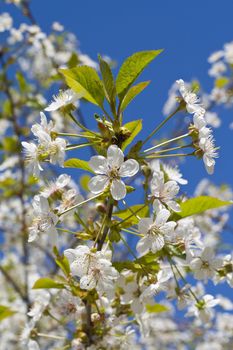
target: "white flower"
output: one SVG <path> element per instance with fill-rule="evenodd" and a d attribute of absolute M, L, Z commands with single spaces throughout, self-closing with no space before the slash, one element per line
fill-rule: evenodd
<path fill-rule="evenodd" d="M 221 260 L 217 258 L 216 257 L 212 248 L 208 247 L 206 247 L 202 252 L 200 256 L 196 257 L 195 257 L 191 260 L 189 265 L 194 274 L 194 277 L 199 280 L 203 280 L 206 281 L 210 278 L 214 277 L 216 273 L 217 269 L 221 268 Z"/>
<path fill-rule="evenodd" d="M 98 175 L 92 178 L 89 183 L 89 188 L 91 192 L 97 194 L 102 192 L 106 187 L 110 185 L 110 191 L 114 199 L 117 200 L 123 199 L 126 195 L 126 187 L 124 183 L 121 179 L 121 177 L 131 177 L 135 175 L 139 170 L 139 165 L 137 161 L 133 159 L 129 159 L 124 162 L 124 155 L 120 148 L 115 145 L 111 145 L 107 151 L 107 158 L 102 156 L 94 156 L 90 159 L 89 164 L 94 171 Z"/>
<path fill-rule="evenodd" d="M 40 124 L 37 123 L 32 126 L 31 130 L 34 135 L 40 140 L 41 138 L 41 133 L 43 136 L 41 142 L 45 141 L 44 140 L 44 133 L 50 135 L 51 131 L 55 130 L 54 129 L 54 123 L 51 119 L 48 124 L 48 122 L 46 117 L 44 113 L 42 112 L 40 112 L 41 121 Z"/>
<path fill-rule="evenodd" d="M 145 299 L 153 297 L 161 291 L 166 289 L 167 288 L 166 283 L 172 276 L 172 274 L 171 270 L 165 269 L 165 267 L 162 267 L 162 268 L 158 273 L 156 277 L 157 279 L 156 283 L 153 283 L 148 286 L 143 292 L 141 296 L 142 299 Z"/>
<path fill-rule="evenodd" d="M 222 49 L 221 51 L 217 51 L 213 53 L 209 56 L 208 61 L 209 63 L 213 63 L 217 61 L 223 57 L 224 56 L 224 52 Z"/>
<path fill-rule="evenodd" d="M 182 175 L 179 170 L 178 166 L 173 166 L 173 167 L 167 164 L 163 164 L 162 167 L 169 179 L 170 180 L 175 181 L 180 184 L 184 185 L 188 183 L 188 181 L 187 180 L 182 178 Z"/>
<path fill-rule="evenodd" d="M 213 112 L 207 111 L 205 115 L 206 123 L 215 128 L 219 127 L 221 124 L 221 119 L 218 117 L 217 113 Z"/>
<path fill-rule="evenodd" d="M 64 30 L 64 26 L 62 25 L 58 22 L 54 22 L 52 25 L 52 29 L 55 31 L 62 32 Z"/>
<path fill-rule="evenodd" d="M 48 234 L 52 246 L 57 245 L 58 236 L 57 231 L 55 227 L 59 219 L 58 216 L 53 213 L 50 208 L 47 199 L 41 196 L 35 196 L 32 205 L 33 205 L 34 213 L 34 218 L 32 222 L 32 224 L 29 228 L 29 235 L 28 242 L 31 242 L 37 239 L 40 233 L 44 233 Z"/>
<path fill-rule="evenodd" d="M 164 176 L 163 172 L 155 172 L 151 181 L 151 191 L 156 200 L 155 199 L 154 205 L 157 206 L 158 202 L 163 206 L 166 205 L 174 211 L 176 212 L 180 211 L 180 207 L 178 203 L 174 201 L 174 197 L 176 196 L 179 191 L 179 187 L 176 181 L 170 181 L 164 182 Z"/>
<path fill-rule="evenodd" d="M 231 43 L 226 43 L 224 46 L 224 56 L 227 63 L 232 64 L 233 64 L 233 42 L 229 42 Z"/>
<path fill-rule="evenodd" d="M 64 139 L 60 138 L 56 138 L 55 140 L 50 143 L 49 147 L 50 163 L 54 164 L 58 163 L 62 168 L 64 164 L 66 146 L 66 142 Z"/>
<path fill-rule="evenodd" d="M 101 296 L 106 293 L 109 298 L 112 298 L 114 290 L 114 284 L 116 279 L 118 275 L 117 271 L 112 266 L 110 259 L 111 255 L 109 252 L 99 251 L 94 252 L 90 248 L 86 246 L 81 245 L 76 247 L 76 249 L 68 249 L 64 251 L 64 255 L 68 258 L 72 274 L 80 277 L 80 288 L 88 290 L 96 289 Z"/>
<path fill-rule="evenodd" d="M 68 189 L 70 190 L 66 191 L 62 194 L 62 201 L 60 205 L 56 208 L 60 214 L 61 213 L 64 212 L 64 211 L 78 203 L 82 202 L 83 200 L 83 199 L 82 195 L 78 194 L 76 190 L 77 189 Z M 69 212 L 68 215 L 72 212 Z M 65 213 L 63 216 L 64 217 Z"/>
<path fill-rule="evenodd" d="M 212 135 L 207 135 L 207 137 L 202 137 L 199 141 L 199 146 L 203 152 L 203 159 L 205 166 L 206 170 L 208 173 L 209 174 L 213 174 L 214 170 L 215 162 L 214 158 L 217 158 L 218 156 L 214 142 L 214 139 Z"/>
<path fill-rule="evenodd" d="M 210 69 L 209 68 L 208 74 L 212 77 L 218 77 L 222 75 L 222 73 L 224 73 L 227 69 L 226 65 L 222 62 L 221 61 L 219 62 L 214 63 Z"/>
<path fill-rule="evenodd" d="M 186 104 L 186 108 L 188 113 L 192 114 L 196 112 L 198 110 L 203 109 L 200 105 L 198 96 L 194 93 L 188 90 L 185 85 L 184 81 L 182 79 L 178 80 L 176 80 L 177 85 L 178 83 L 179 91 Z"/>
<path fill-rule="evenodd" d="M 170 234 L 174 229 L 176 223 L 172 221 L 168 222 L 167 221 L 170 215 L 169 211 L 165 209 L 162 209 L 158 211 L 154 222 L 152 218 L 143 218 L 139 221 L 138 228 L 139 232 L 145 236 L 138 241 L 136 248 L 140 254 L 145 254 L 150 251 L 154 253 L 162 249 L 165 244 L 166 236 Z"/>
<path fill-rule="evenodd" d="M 24 147 L 25 157 L 26 163 L 29 168 L 29 172 L 30 170 L 37 178 L 39 175 L 40 171 L 43 171 L 43 169 L 40 163 L 40 157 L 41 153 L 39 148 L 33 143 L 31 143 L 25 142 L 23 140 L 22 145 Z"/>
<path fill-rule="evenodd" d="M 10 29 L 12 26 L 13 21 L 11 16 L 7 13 L 5 12 L 0 15 L 0 32 L 3 32 L 7 30 L 11 30 Z"/>
<path fill-rule="evenodd" d="M 40 193 L 43 197 L 47 198 L 54 194 L 55 193 L 60 191 L 70 183 L 71 179 L 72 178 L 68 175 L 66 174 L 62 174 L 55 180 L 57 181 L 49 183 Z"/>
<path fill-rule="evenodd" d="M 73 103 L 82 97 L 82 95 L 80 94 L 75 93 L 73 90 L 69 89 L 68 90 L 62 91 L 56 96 L 54 95 L 53 97 L 54 101 L 50 103 L 50 105 L 44 109 L 46 110 L 44 111 L 49 111 L 49 112 L 58 110 L 59 109 Z"/>
<path fill-rule="evenodd" d="M 43 313 L 45 309 L 48 305 L 50 300 L 50 295 L 48 292 L 44 291 L 40 293 L 40 294 L 35 300 L 32 307 L 28 313 L 26 314 L 32 318 L 32 322 L 38 322 L 42 316 Z"/>
<path fill-rule="evenodd" d="M 202 302 L 202 306 L 198 305 L 199 304 L 194 304 L 191 306 L 190 307 L 186 315 L 189 316 L 194 316 L 201 320 L 202 323 L 204 324 L 208 322 L 212 318 L 212 314 L 211 309 L 216 306 L 219 302 L 217 298 L 216 300 L 212 295 L 206 294 L 201 301 Z"/>

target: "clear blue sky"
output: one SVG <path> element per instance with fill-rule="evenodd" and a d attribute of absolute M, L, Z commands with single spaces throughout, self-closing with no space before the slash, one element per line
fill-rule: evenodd
<path fill-rule="evenodd" d="M 51 23 L 56 20 L 64 24 L 66 29 L 75 33 L 80 41 L 82 51 L 89 54 L 94 59 L 98 53 L 109 55 L 120 64 L 125 57 L 139 50 L 165 48 L 164 53 L 151 64 L 144 74 L 143 79 L 151 79 L 152 83 L 140 97 L 136 99 L 129 111 L 127 119 L 136 118 L 143 118 L 147 130 L 153 127 L 157 120 L 161 120 L 161 110 L 167 96 L 167 92 L 172 83 L 178 78 L 182 78 L 187 81 L 193 78 L 198 78 L 206 89 L 211 88 L 211 80 L 207 74 L 209 66 L 207 59 L 210 53 L 221 48 L 225 42 L 233 40 L 232 20 L 233 6 L 233 1 L 227 0 L 221 2 L 208 0 L 187 1 L 183 0 L 149 0 L 145 1 L 135 0 L 123 0 L 111 1 L 103 0 L 95 1 L 87 0 L 83 1 L 73 0 L 45 1 L 33 0 L 32 5 L 33 13 L 44 30 L 49 29 Z M 221 146 L 220 157 L 217 162 L 216 171 L 212 178 L 218 183 L 226 182 L 233 184 L 233 167 L 231 162 L 233 145 L 233 132 L 229 130 L 228 125 L 233 119 L 233 109 L 221 111 L 220 115 L 223 121 L 222 127 L 215 132 L 217 143 Z M 206 175 L 204 168 L 194 159 L 189 161 L 191 166 L 185 168 L 185 176 L 189 178 L 190 190 L 194 188 L 199 179 Z M 198 171 L 193 172 L 194 166 Z"/>
<path fill-rule="evenodd" d="M 198 78 L 205 89 L 211 88 L 212 82 L 207 73 L 209 66 L 207 59 L 211 52 L 222 48 L 223 44 L 233 40 L 232 16 L 233 12 L 233 1 L 229 0 L 222 1 L 204 0 L 189 1 L 185 0 L 149 0 L 145 1 L 137 0 L 120 0 L 112 1 L 102 0 L 96 1 L 87 0 L 83 1 L 73 0 L 46 1 L 34 0 L 32 4 L 32 10 L 38 22 L 46 32 L 53 21 L 58 21 L 64 25 L 67 30 L 75 33 L 80 41 L 82 51 L 95 59 L 98 53 L 108 55 L 114 59 L 120 64 L 125 57 L 137 51 L 144 50 L 164 48 L 165 52 L 153 62 L 143 75 L 142 80 L 152 80 L 151 85 L 134 102 L 127 113 L 126 120 L 144 118 L 144 126 L 147 131 L 144 135 L 158 122 L 163 118 L 161 111 L 167 96 L 168 89 L 175 80 L 181 78 L 188 81 L 193 78 Z M 227 183 L 233 187 L 233 167 L 232 162 L 233 140 L 233 131 L 229 130 L 229 123 L 233 121 L 233 109 L 218 111 L 222 120 L 222 127 L 215 131 L 216 140 L 221 149 L 215 172 L 211 179 L 218 184 Z M 191 158 L 182 169 L 185 177 L 189 180 L 188 191 L 192 192 L 199 180 L 204 177 L 208 177 L 201 162 Z"/>

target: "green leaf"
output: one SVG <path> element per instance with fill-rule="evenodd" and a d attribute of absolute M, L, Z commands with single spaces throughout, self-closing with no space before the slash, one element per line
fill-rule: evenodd
<path fill-rule="evenodd" d="M 3 305 L 0 305 L 0 321 L 4 320 L 6 318 L 10 317 L 16 313 L 17 312 L 12 310 L 8 307 Z"/>
<path fill-rule="evenodd" d="M 129 144 L 131 144 L 134 139 L 141 130 L 142 128 L 142 120 L 136 120 L 131 122 L 130 122 L 124 125 L 124 129 L 125 128 L 131 132 L 131 135 L 123 142 L 122 147 L 123 152 Z"/>
<path fill-rule="evenodd" d="M 169 308 L 167 306 L 160 304 L 155 304 L 151 305 L 146 305 L 146 308 L 147 312 L 152 313 L 159 313 L 169 311 Z"/>
<path fill-rule="evenodd" d="M 70 274 L 70 267 L 68 259 L 64 256 L 61 256 L 57 257 L 57 259 L 55 259 L 56 264 L 60 267 L 64 274 L 67 276 Z"/>
<path fill-rule="evenodd" d="M 150 62 L 158 56 L 162 51 L 163 50 L 153 50 L 151 51 L 144 51 L 138 52 L 127 58 L 123 63 L 118 74 L 116 81 L 116 89 L 120 100 L 122 100 L 126 93 L 129 88 L 142 72 Z"/>
<path fill-rule="evenodd" d="M 117 217 L 123 220 L 130 218 L 129 219 L 133 226 L 133 224 L 137 224 L 139 221 L 138 217 L 136 216 L 142 217 L 146 217 L 149 213 L 149 208 L 143 204 L 137 204 L 139 205 L 135 205 L 123 210 L 118 211 L 113 213 L 113 216 Z"/>
<path fill-rule="evenodd" d="M 212 197 L 208 196 L 199 196 L 199 197 L 188 199 L 187 201 L 180 203 L 181 211 L 181 212 L 176 213 L 175 216 L 177 216 L 181 218 L 183 218 L 194 215 L 200 214 L 210 209 L 214 209 L 225 206 L 232 205 L 233 203 L 232 201 L 223 201 L 217 198 Z"/>
<path fill-rule="evenodd" d="M 226 77 L 220 77 L 215 80 L 215 85 L 216 87 L 221 89 L 222 88 L 223 88 L 229 83 L 229 79 Z"/>
<path fill-rule="evenodd" d="M 99 58 L 100 69 L 102 76 L 103 80 L 103 84 L 105 92 L 106 97 L 110 104 L 114 106 L 115 104 L 116 91 L 115 84 L 112 72 L 110 67 L 107 62 L 102 59 L 100 55 Z"/>
<path fill-rule="evenodd" d="M 141 82 L 136 85 L 132 86 L 128 91 L 124 97 L 121 103 L 121 107 L 120 110 L 122 113 L 125 109 L 134 98 L 140 93 L 149 85 L 150 81 L 145 81 L 147 82 Z"/>
<path fill-rule="evenodd" d="M 71 168 L 75 168 L 82 169 L 89 172 L 94 173 L 90 166 L 89 167 L 89 163 L 86 161 L 75 158 L 71 158 L 71 159 L 66 160 L 64 164 L 64 167 Z"/>
<path fill-rule="evenodd" d="M 85 174 L 86 175 L 82 175 L 79 180 L 81 186 L 83 190 L 87 191 L 88 193 L 89 189 L 88 185 L 91 178 L 89 175 Z"/>
<path fill-rule="evenodd" d="M 27 92 L 28 90 L 28 86 L 26 81 L 22 73 L 21 72 L 17 72 L 16 75 L 17 80 L 19 85 L 20 92 L 23 93 Z"/>
<path fill-rule="evenodd" d="M 37 280 L 32 288 L 35 289 L 48 289 L 53 288 L 58 289 L 62 289 L 64 288 L 64 284 L 59 282 L 57 282 L 52 279 L 45 277 L 46 278 L 41 278 Z"/>
<path fill-rule="evenodd" d="M 101 81 L 95 69 L 91 67 L 87 66 L 80 66 L 70 69 L 59 69 L 60 73 L 64 76 L 67 84 L 70 88 L 87 100 L 92 103 L 101 107 L 103 106 L 104 98 L 104 92 Z"/>

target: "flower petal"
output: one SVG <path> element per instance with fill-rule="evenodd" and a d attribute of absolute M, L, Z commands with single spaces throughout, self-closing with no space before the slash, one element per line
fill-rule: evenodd
<path fill-rule="evenodd" d="M 111 185 L 110 189 L 112 196 L 115 200 L 119 200 L 123 199 L 126 195 L 126 188 L 124 182 L 120 180 L 113 180 L 112 184 Z"/>
<path fill-rule="evenodd" d="M 91 157 L 90 161 L 89 162 L 90 167 L 92 168 L 95 173 L 100 174 L 107 174 L 108 169 L 108 165 L 107 160 L 105 157 L 98 155 L 99 156 L 95 156 Z"/>
<path fill-rule="evenodd" d="M 107 158 L 108 162 L 111 167 L 115 167 L 120 168 L 120 167 L 124 161 L 124 155 L 120 148 L 115 145 L 111 145 L 108 149 L 107 154 Z"/>
<path fill-rule="evenodd" d="M 130 159 L 126 161 L 121 165 L 119 172 L 119 175 L 122 177 L 130 177 L 135 175 L 139 170 L 139 165 L 137 161 L 133 159 Z"/>
<path fill-rule="evenodd" d="M 153 223 L 153 219 L 151 218 L 143 218 L 139 221 L 138 226 L 138 228 L 139 232 L 145 235 L 146 235 L 150 228 Z"/>
<path fill-rule="evenodd" d="M 101 192 L 108 186 L 109 182 L 109 180 L 107 176 L 103 175 L 97 175 L 90 179 L 89 184 L 88 183 L 89 188 L 92 193 L 97 194 Z"/>

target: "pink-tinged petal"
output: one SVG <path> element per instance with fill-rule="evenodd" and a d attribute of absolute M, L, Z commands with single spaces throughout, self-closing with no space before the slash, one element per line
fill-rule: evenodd
<path fill-rule="evenodd" d="M 120 167 L 124 161 L 124 155 L 121 149 L 115 145 L 112 145 L 108 148 L 107 153 L 107 158 L 108 162 L 111 167 L 115 167 L 120 168 Z"/>
<path fill-rule="evenodd" d="M 125 198 L 127 191 L 126 193 L 126 188 L 124 182 L 120 180 L 113 180 L 112 185 L 111 183 L 110 191 L 112 195 L 112 197 L 116 200 L 120 200 L 124 198 Z"/>
<path fill-rule="evenodd" d="M 97 175 L 90 179 L 90 180 L 88 185 L 91 192 L 95 194 L 101 193 L 107 187 L 109 183 L 109 180 L 107 176 L 103 175 Z"/>
<path fill-rule="evenodd" d="M 106 158 L 102 156 L 98 155 L 99 156 L 95 156 L 91 157 L 90 161 L 89 162 L 90 167 L 92 168 L 95 173 L 100 174 L 107 174 L 108 170 L 108 163 Z"/>
<path fill-rule="evenodd" d="M 139 170 L 139 165 L 137 161 L 133 159 L 130 159 L 126 161 L 121 165 L 119 172 L 119 175 L 122 177 L 131 177 L 135 175 Z"/>
<path fill-rule="evenodd" d="M 150 228 L 153 223 L 153 219 L 151 218 L 143 218 L 139 221 L 138 225 L 138 229 L 140 233 L 146 235 Z"/>

